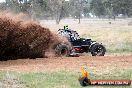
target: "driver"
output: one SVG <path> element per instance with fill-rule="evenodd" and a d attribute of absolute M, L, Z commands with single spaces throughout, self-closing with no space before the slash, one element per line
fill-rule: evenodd
<path fill-rule="evenodd" d="M 75 31 L 73 31 L 67 27 L 69 26 L 67 25 L 64 26 L 64 31 L 63 35 L 69 39 L 67 40 L 74 41 L 80 39 L 80 38 L 77 32 Z"/>
<path fill-rule="evenodd" d="M 68 30 L 69 29 L 67 24 L 66 26 L 65 24 L 64 29 L 64 30 Z"/>

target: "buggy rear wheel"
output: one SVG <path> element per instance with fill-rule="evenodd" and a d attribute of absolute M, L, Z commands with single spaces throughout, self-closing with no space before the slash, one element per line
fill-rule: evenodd
<path fill-rule="evenodd" d="M 55 54 L 58 56 L 69 56 L 70 54 L 70 50 L 68 46 L 69 45 L 63 44 L 58 44 L 55 49 Z"/>

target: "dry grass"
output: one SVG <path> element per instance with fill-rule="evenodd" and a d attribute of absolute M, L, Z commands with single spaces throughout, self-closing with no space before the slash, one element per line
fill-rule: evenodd
<path fill-rule="evenodd" d="M 115 20 L 99 19 L 84 19 L 81 21 L 81 25 L 80 23 L 79 25 L 77 20 L 69 19 L 64 19 L 66 20 L 62 20 L 58 26 L 57 24 L 56 26 L 55 21 L 52 20 L 48 21 L 41 21 L 39 22 L 43 25 L 41 26 L 45 26 L 51 29 L 51 31 L 56 31 L 60 28 L 63 28 L 64 25 L 67 24 L 69 25 L 69 29 L 70 28 L 77 31 L 81 36 L 81 37 L 90 38 L 97 41 L 98 42 L 103 43 L 103 45 L 105 45 L 107 49 L 107 51 L 111 53 L 112 52 L 116 53 L 117 51 L 118 53 L 125 52 L 130 52 L 128 53 L 132 52 L 132 26 L 128 25 L 128 24 L 131 19 L 118 19 L 114 21 Z M 111 22 L 111 24 L 108 23 Z"/>

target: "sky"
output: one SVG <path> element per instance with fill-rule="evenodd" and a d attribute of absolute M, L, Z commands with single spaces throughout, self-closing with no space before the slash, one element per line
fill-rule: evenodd
<path fill-rule="evenodd" d="M 5 2 L 5 0 L 0 0 L 0 2 Z"/>

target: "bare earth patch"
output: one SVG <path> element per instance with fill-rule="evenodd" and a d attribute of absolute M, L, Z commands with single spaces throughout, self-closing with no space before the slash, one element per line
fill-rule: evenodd
<path fill-rule="evenodd" d="M 39 58 L 34 60 L 30 59 L 21 59 L 15 60 L 1 61 L 0 64 L 0 70 L 3 71 L 1 70 L 7 71 L 7 70 L 11 71 L 26 72 L 44 72 L 51 71 L 49 72 L 58 71 L 80 71 L 80 70 L 82 67 L 89 68 L 89 67 L 95 69 L 96 69 L 96 71 L 104 70 L 107 71 L 107 68 L 117 67 L 123 69 L 127 68 L 131 68 L 132 66 L 132 57 L 131 55 L 129 56 L 113 56 L 97 57 L 86 56 L 76 57 L 62 57 L 64 58 L 58 57 L 41 58 Z"/>

